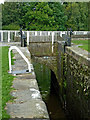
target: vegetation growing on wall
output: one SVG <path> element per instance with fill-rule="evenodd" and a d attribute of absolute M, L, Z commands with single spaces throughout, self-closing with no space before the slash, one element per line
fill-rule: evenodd
<path fill-rule="evenodd" d="M 88 69 L 88 66 L 83 64 L 82 65 L 82 60 L 81 58 L 77 60 L 75 59 L 70 55 L 65 53 L 65 54 L 61 52 L 59 52 L 60 55 L 58 65 L 59 75 L 58 73 L 59 79 L 58 77 L 59 84 L 62 89 L 61 88 L 60 94 L 62 94 L 62 97 L 63 101 L 67 104 L 65 105 L 70 114 L 76 119 L 79 118 L 77 119 L 87 118 L 85 119 L 89 118 L 89 112 L 90 108 L 88 107 L 89 105 L 90 97 L 89 93 L 90 93 L 89 89 L 90 89 L 89 81 L 88 77 L 89 78 L 90 69 Z M 60 49 L 59 46 L 58 48 Z M 63 64 L 60 64 L 61 63 Z"/>

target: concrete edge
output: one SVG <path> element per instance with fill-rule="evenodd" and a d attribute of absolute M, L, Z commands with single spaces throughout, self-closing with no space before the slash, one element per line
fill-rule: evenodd
<path fill-rule="evenodd" d="M 74 47 L 66 47 L 66 53 L 70 55 L 75 59 L 81 63 L 82 64 L 86 65 L 90 67 L 90 59 L 88 55 L 90 54 L 86 51 L 81 49 L 82 48 Z"/>

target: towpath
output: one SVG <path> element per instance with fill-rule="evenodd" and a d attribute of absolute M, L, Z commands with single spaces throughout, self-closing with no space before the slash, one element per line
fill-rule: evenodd
<path fill-rule="evenodd" d="M 31 119 L 29 118 L 36 120 L 49 120 L 49 117 L 46 106 L 42 99 L 38 86 L 38 85 L 34 71 L 34 68 L 31 73 L 15 74 L 14 73 L 15 77 L 13 81 L 13 83 L 12 87 L 16 90 L 14 90 L 10 93 L 14 98 L 14 99 L 11 103 L 10 100 L 7 104 L 6 108 L 4 108 L 8 111 L 7 112 L 11 117 L 11 119 L 10 120 L 13 118 L 21 118 L 23 120 L 23 118 L 27 118 Z M 14 61 L 14 65 L 12 67 L 14 72 L 15 71 L 26 70 L 28 68 L 26 63 L 22 57 L 20 56 L 18 52 L 15 51 L 17 50 L 13 50 L 14 55 L 14 59 L 17 59 Z M 28 51 L 27 47 L 19 47 L 19 48 L 24 54 L 28 59 L 31 62 L 30 52 Z M 3 45 L 4 47 L 4 44 Z M 33 66 L 32 67 L 33 69 Z"/>

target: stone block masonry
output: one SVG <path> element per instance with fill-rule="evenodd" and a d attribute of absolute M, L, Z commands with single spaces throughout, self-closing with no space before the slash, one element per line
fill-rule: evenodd
<path fill-rule="evenodd" d="M 22 119 L 40 120 L 38 119 L 44 120 L 48 120 L 49 118 L 49 117 L 45 103 L 43 101 L 39 90 L 37 81 L 35 76 L 34 69 L 31 73 L 27 73 L 15 75 L 15 76 L 12 87 L 15 89 L 16 90 L 14 90 L 10 93 L 14 98 L 14 99 L 11 103 L 11 101 L 8 102 L 6 107 L 7 113 L 11 116 L 10 120 L 16 119 L 20 119 L 24 120 Z M 20 55 L 14 50 L 13 49 L 14 56 L 15 54 L 14 59 L 16 59 L 13 66 L 11 67 L 13 67 L 13 71 L 18 70 L 23 70 L 27 69 L 27 65 Z M 20 49 L 29 60 L 30 61 L 31 61 L 30 57 L 30 53 L 29 53 L 27 48 L 23 47 L 19 47 Z"/>
<path fill-rule="evenodd" d="M 68 54 L 67 55 L 67 63 L 66 61 L 67 66 L 66 75 L 67 75 L 66 79 L 67 85 L 66 92 L 67 90 L 67 108 L 68 108 L 70 113 L 74 114 L 76 116 L 76 120 L 79 116 L 80 119 L 90 119 L 90 104 L 89 106 L 90 100 L 90 70 L 89 65 L 90 65 L 89 63 L 90 61 L 87 59 L 85 59 L 86 55 L 84 51 L 83 54 L 80 54 L 80 52 L 77 47 L 76 51 L 78 51 L 78 58 L 77 55 L 73 49 L 72 47 L 71 50 L 72 51 L 75 53 L 73 54 L 72 55 L 70 51 L 68 52 L 68 48 L 69 49 L 68 47 L 66 51 Z M 75 108 L 78 111 L 76 112 L 75 113 Z M 88 56 L 86 57 L 88 58 Z M 72 111 L 73 109 L 73 113 Z"/>
<path fill-rule="evenodd" d="M 90 118 L 90 62 L 89 53 L 87 51 L 83 50 L 82 49 L 75 46 L 70 47 L 66 47 L 65 52 L 64 54 L 63 49 L 63 48 L 61 44 L 62 43 L 58 43 L 58 81 L 60 88 L 60 93 L 62 96 L 62 101 L 64 101 L 65 106 L 68 112 L 66 113 L 72 116 L 73 120 L 84 119 L 82 120 L 86 119 L 89 120 Z"/>

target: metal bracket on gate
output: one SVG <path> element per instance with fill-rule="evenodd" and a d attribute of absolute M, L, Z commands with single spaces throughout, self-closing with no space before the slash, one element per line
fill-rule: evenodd
<path fill-rule="evenodd" d="M 9 73 L 15 74 L 26 73 L 30 73 L 32 69 L 32 65 L 29 61 L 21 51 L 18 47 L 14 46 L 11 46 L 9 49 L 8 56 L 9 54 Z M 26 62 L 28 66 L 28 69 L 26 70 L 16 71 L 12 71 L 11 60 L 11 52 L 13 49 L 17 50 L 17 51 L 22 57 Z"/>

